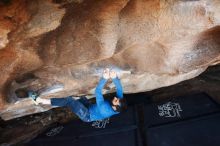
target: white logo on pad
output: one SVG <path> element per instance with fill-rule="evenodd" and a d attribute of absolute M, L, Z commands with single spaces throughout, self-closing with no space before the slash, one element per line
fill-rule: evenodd
<path fill-rule="evenodd" d="M 181 108 L 180 104 L 178 103 L 171 102 L 167 102 L 167 103 L 160 105 L 158 105 L 159 115 L 159 116 L 164 117 L 168 117 L 166 118 L 173 117 L 181 117 L 180 112 L 183 111 Z"/>

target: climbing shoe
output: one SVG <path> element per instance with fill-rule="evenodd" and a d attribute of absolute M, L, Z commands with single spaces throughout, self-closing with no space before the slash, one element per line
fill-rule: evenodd
<path fill-rule="evenodd" d="M 37 106 L 38 104 L 36 101 L 36 100 L 39 96 L 36 92 L 32 91 L 28 91 L 28 97 L 32 99 Z"/>

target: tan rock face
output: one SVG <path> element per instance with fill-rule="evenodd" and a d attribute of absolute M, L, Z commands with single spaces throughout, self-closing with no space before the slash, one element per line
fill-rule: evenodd
<path fill-rule="evenodd" d="M 72 95 L 76 96 L 83 95 L 93 95 L 94 89 L 101 75 L 102 71 L 106 66 L 117 70 L 121 78 L 125 93 L 131 93 L 151 90 L 162 87 L 167 86 L 195 77 L 204 71 L 209 66 L 219 63 L 220 47 L 220 0 L 201 0 L 197 1 L 175 0 L 112 0 L 96 1 L 92 0 L 76 1 L 67 1 L 63 0 L 55 3 L 57 1 L 45 0 L 28 1 L 22 0 L 18 1 L 13 0 L 10 4 L 0 4 L 0 30 L 2 33 L 0 35 L 0 65 L 1 71 L 0 91 L 1 117 L 5 119 L 9 119 L 36 112 L 47 110 L 47 108 L 38 106 L 32 106 L 28 100 L 20 99 L 15 95 L 15 91 L 22 89 L 41 91 L 50 87 L 58 84 L 63 86 L 62 90 L 55 93 L 44 94 L 44 98 L 61 97 Z M 115 91 L 111 82 L 106 87 L 105 93 Z M 13 19 L 6 19 L 8 15 Z M 19 100 L 15 106 L 14 102 Z"/>

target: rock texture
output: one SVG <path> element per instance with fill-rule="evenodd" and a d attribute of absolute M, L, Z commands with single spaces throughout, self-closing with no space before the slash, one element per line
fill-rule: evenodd
<path fill-rule="evenodd" d="M 67 123 L 67 122 L 75 119 L 74 115 L 70 109 L 62 108 L 54 108 L 54 109 L 41 113 L 30 115 L 23 117 L 14 119 L 7 121 L 0 121 L 0 145 L 17 145 L 21 146 L 26 145 L 23 143 L 32 139 L 37 135 L 38 135 L 49 126 L 56 125 L 56 123 Z M 144 101 L 151 101 L 161 102 L 161 101 L 187 95 L 200 92 L 205 92 L 212 97 L 216 101 L 220 102 L 220 92 L 219 88 L 220 84 L 220 64 L 209 68 L 203 73 L 199 76 L 195 78 L 167 87 L 162 88 L 147 92 L 141 93 L 142 96 L 139 98 L 143 99 L 143 97 L 151 97 L 151 99 L 147 99 Z M 128 103 L 133 104 L 134 101 L 131 101 Z M 132 94 L 132 96 L 138 97 L 137 95 Z M 130 94 L 124 96 L 131 96 Z M 57 126 L 59 125 L 61 124 L 57 124 Z M 111 95 L 106 95 L 109 96 Z M 141 99 L 136 99 L 139 100 Z"/>
<path fill-rule="evenodd" d="M 130 93 L 147 91 L 162 87 L 171 85 L 194 77 L 205 71 L 208 66 L 219 63 L 220 57 L 220 0 L 200 0 L 196 1 L 184 0 L 104 0 L 100 1 L 90 0 L 79 1 L 51 0 L 39 0 L 31 1 L 19 0 L 0 4 L 0 47 L 0 66 L 1 70 L 0 91 L 0 105 L 1 109 L 0 116 L 4 119 L 9 119 L 29 114 L 46 110 L 51 107 L 46 108 L 41 106 L 33 106 L 29 99 L 18 99 L 15 93 L 18 89 L 23 89 L 40 91 L 48 88 L 54 85 L 64 85 L 61 91 L 44 95 L 45 98 L 60 97 L 71 95 L 77 96 L 84 95 L 93 95 L 95 87 L 101 75 L 103 68 L 108 67 L 115 69 L 119 72 L 125 93 Z M 113 84 L 109 83 L 106 87 L 105 93 L 114 92 Z"/>

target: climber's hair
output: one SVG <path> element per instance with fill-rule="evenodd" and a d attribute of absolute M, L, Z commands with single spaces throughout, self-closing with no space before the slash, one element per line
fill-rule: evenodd
<path fill-rule="evenodd" d="M 114 111 L 118 112 L 122 112 L 126 110 L 127 108 L 127 102 L 125 98 L 121 98 L 123 99 L 119 99 L 119 101 L 120 105 L 113 105 L 111 102 L 112 105 L 110 106 L 115 106 L 116 108 L 116 110 Z M 116 96 L 116 98 L 117 98 L 117 97 Z"/>

